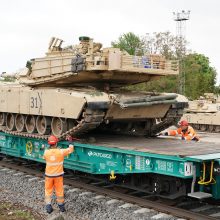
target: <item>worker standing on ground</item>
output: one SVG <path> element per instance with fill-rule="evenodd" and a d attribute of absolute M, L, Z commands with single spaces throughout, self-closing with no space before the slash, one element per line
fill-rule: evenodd
<path fill-rule="evenodd" d="M 51 135 L 48 139 L 48 143 L 51 147 L 49 149 L 45 150 L 43 157 L 46 161 L 45 180 L 45 192 L 46 212 L 50 214 L 53 210 L 51 203 L 52 196 L 53 192 L 53 189 L 55 189 L 56 197 L 59 208 L 61 212 L 65 212 L 64 199 L 63 178 L 64 173 L 63 168 L 64 157 L 68 155 L 73 152 L 73 145 L 69 145 L 69 148 L 65 149 L 61 149 L 57 148 L 58 138 L 55 136 Z"/>
<path fill-rule="evenodd" d="M 180 121 L 179 125 L 180 127 L 176 130 L 170 130 L 167 132 L 162 133 L 162 135 L 169 136 L 173 136 L 180 135 L 182 136 L 182 140 L 186 140 L 188 141 L 192 140 L 195 141 L 199 141 L 199 138 L 196 133 L 194 129 L 190 126 L 189 125 L 187 121 L 185 120 L 181 120 L 183 121 Z"/>

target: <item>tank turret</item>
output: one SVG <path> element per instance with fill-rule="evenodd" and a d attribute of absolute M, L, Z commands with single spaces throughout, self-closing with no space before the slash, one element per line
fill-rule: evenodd
<path fill-rule="evenodd" d="M 95 43 L 90 37 L 79 37 L 80 43 L 77 45 L 73 45 L 62 47 L 63 40 L 53 37 L 49 44 L 48 50 L 45 57 L 33 59 L 27 62 L 26 68 L 19 72 L 18 77 L 18 82 L 13 84 L 2 84 L 0 87 L 1 91 L 0 96 L 0 129 L 7 133 L 32 137 L 45 138 L 51 133 L 61 138 L 70 135 L 74 136 L 83 134 L 91 130 L 95 130 L 133 135 L 153 135 L 176 123 L 182 115 L 183 109 L 187 104 L 187 99 L 183 96 L 176 94 L 172 94 L 149 92 L 133 92 L 121 89 L 122 86 L 130 85 L 153 80 L 165 76 L 178 74 L 178 60 L 173 61 L 167 60 L 162 56 L 154 54 L 149 54 L 142 56 L 133 56 L 117 48 L 102 48 L 102 43 Z"/>
<path fill-rule="evenodd" d="M 26 69 L 22 72 L 21 72 L 19 80 L 21 84 L 33 86 L 53 86 L 58 85 L 63 87 L 75 84 L 83 84 L 98 87 L 102 87 L 103 83 L 110 83 L 112 87 L 120 87 L 124 85 L 134 84 L 142 82 L 147 82 L 155 79 L 161 76 L 172 75 L 178 74 L 178 60 L 166 60 L 163 56 L 154 54 L 142 56 L 134 56 L 130 55 L 126 52 L 122 51 L 118 48 L 102 48 L 102 43 L 94 43 L 93 40 L 88 37 L 79 37 L 80 42 L 78 45 L 72 46 L 72 45 L 62 48 L 63 40 L 54 37 L 50 40 L 48 51 L 45 57 L 41 58 L 36 58 L 29 61 Z"/>

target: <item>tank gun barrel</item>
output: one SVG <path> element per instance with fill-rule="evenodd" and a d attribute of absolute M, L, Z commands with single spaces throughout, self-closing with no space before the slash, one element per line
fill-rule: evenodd
<path fill-rule="evenodd" d="M 174 99 L 178 96 L 175 94 L 169 94 L 171 95 L 166 95 L 154 96 L 143 98 L 133 99 L 124 101 L 123 104 L 130 104 L 134 103 L 147 102 L 157 101 L 166 100 Z"/>
<path fill-rule="evenodd" d="M 150 106 L 160 104 L 173 104 L 177 102 L 175 99 L 171 99 L 173 100 L 167 100 L 155 101 L 145 102 L 133 103 L 127 104 L 123 103 L 119 103 L 120 107 L 122 108 L 137 107 L 146 106 Z"/>

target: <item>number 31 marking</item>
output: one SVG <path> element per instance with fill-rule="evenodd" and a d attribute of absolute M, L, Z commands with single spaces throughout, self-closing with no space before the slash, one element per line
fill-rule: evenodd
<path fill-rule="evenodd" d="M 31 101 L 30 109 L 31 108 L 38 108 L 38 101 L 37 97 L 31 97 L 30 101 Z"/>

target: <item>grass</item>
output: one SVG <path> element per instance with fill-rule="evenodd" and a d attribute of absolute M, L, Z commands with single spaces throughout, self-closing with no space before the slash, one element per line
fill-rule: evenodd
<path fill-rule="evenodd" d="M 19 207 L 19 205 L 14 205 L 10 203 L 4 202 L 0 202 L 0 220 L 35 220 L 36 218 L 32 215 L 31 211 L 26 209 L 27 208 Z"/>

